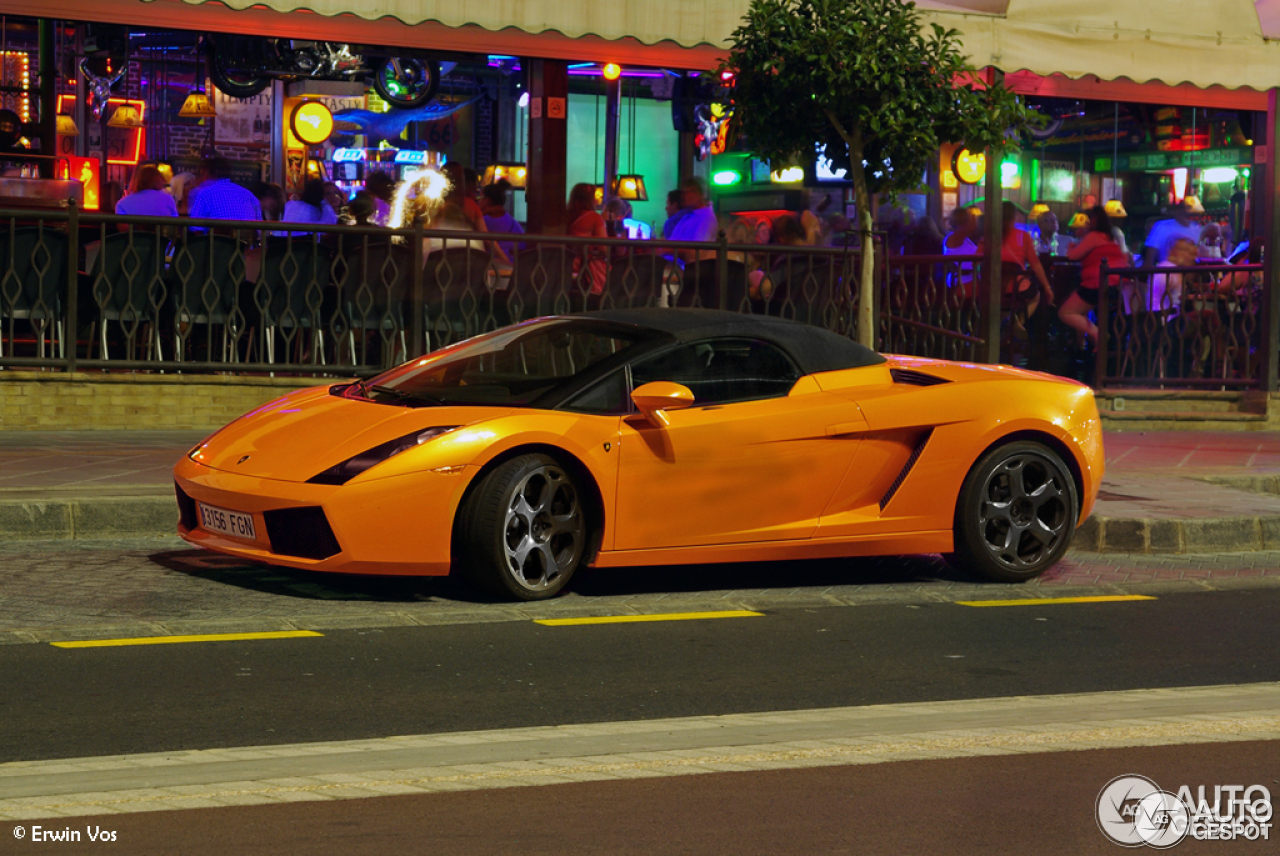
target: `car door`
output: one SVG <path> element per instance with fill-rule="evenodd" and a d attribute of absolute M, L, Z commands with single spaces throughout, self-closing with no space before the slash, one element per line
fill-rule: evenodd
<path fill-rule="evenodd" d="M 683 384 L 695 394 L 692 407 L 665 412 L 669 425 L 660 428 L 638 413 L 622 419 L 614 549 L 624 550 L 801 539 L 808 538 L 849 465 L 857 445 L 858 430 L 866 425 L 856 404 L 846 398 L 822 392 L 812 378 L 803 378 L 792 360 L 774 344 L 758 339 L 726 338 L 679 345 L 637 361 L 630 368 L 632 389 L 658 379 Z"/>

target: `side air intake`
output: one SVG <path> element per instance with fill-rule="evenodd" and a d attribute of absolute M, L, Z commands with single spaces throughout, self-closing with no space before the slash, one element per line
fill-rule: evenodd
<path fill-rule="evenodd" d="M 942 384 L 950 383 L 951 381 L 910 369 L 890 368 L 891 377 L 895 383 L 925 387 Z"/>
<path fill-rule="evenodd" d="M 933 429 L 929 429 L 921 437 L 897 477 L 879 501 L 879 505 L 882 512 L 902 485 L 923 452 L 931 436 Z"/>

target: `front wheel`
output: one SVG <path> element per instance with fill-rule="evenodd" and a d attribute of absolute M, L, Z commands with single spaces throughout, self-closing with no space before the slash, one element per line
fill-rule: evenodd
<path fill-rule="evenodd" d="M 455 561 L 466 578 L 475 585 L 499 597 L 530 601 L 551 598 L 563 589 L 583 560 L 588 542 L 588 525 L 581 492 L 572 477 L 555 459 L 543 454 L 528 454 L 506 461 L 482 477 L 460 510 L 454 539 Z"/>
<path fill-rule="evenodd" d="M 1021 582 L 1035 578 L 1059 560 L 1067 551 L 1076 526 L 1079 506 L 1076 485 L 1066 465 L 1055 452 L 1037 442 L 1021 441 L 1000 446 L 986 453 L 970 471 L 961 490 L 955 516 L 955 551 L 950 560 L 958 566 L 980 577 L 1001 582 Z"/>
<path fill-rule="evenodd" d="M 392 106 L 403 109 L 416 108 L 431 101 L 438 91 L 440 82 L 440 67 L 437 62 L 412 58 L 390 57 L 377 63 L 374 72 L 373 83 L 378 94 Z"/>

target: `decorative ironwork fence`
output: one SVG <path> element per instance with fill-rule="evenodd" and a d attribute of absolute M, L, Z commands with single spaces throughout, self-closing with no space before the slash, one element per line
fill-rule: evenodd
<path fill-rule="evenodd" d="M 1180 267 L 1101 269 L 1095 380 L 1098 387 L 1128 385 L 1147 387 L 1245 389 L 1261 387 L 1264 322 L 1262 317 L 1263 265 L 1223 265 Z"/>

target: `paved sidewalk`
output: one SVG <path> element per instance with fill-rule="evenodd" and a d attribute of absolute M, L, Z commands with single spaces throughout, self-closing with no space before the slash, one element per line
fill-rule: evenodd
<path fill-rule="evenodd" d="M 1280 432 L 1107 432 L 1107 473 L 1095 513 L 1074 540 L 1076 550 L 1147 554 L 1177 554 L 1280 549 Z M 0 540 L 94 538 L 167 535 L 173 533 L 175 513 L 170 470 L 175 461 L 203 438 L 206 432 L 141 430 L 129 432 L 0 432 Z"/>

